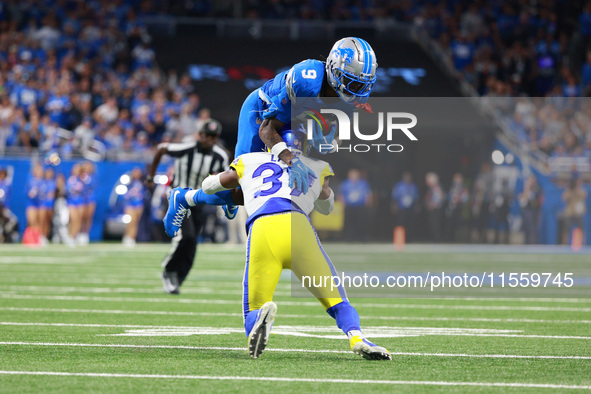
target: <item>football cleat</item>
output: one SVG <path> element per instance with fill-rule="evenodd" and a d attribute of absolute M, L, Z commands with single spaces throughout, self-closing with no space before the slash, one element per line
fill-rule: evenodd
<path fill-rule="evenodd" d="M 227 219 L 231 220 L 235 218 L 237 214 L 238 210 L 239 207 L 235 205 L 223 205 L 222 208 L 225 215 Z"/>
<path fill-rule="evenodd" d="M 169 194 L 168 201 L 169 205 L 166 213 L 163 219 L 166 233 L 172 238 L 172 237 L 176 236 L 180 228 L 185 217 L 190 215 L 190 208 L 186 200 L 185 195 L 191 189 L 185 189 L 178 187 L 171 190 Z"/>
<path fill-rule="evenodd" d="M 170 294 L 176 294 L 176 295 L 180 294 L 180 285 L 177 272 L 171 272 L 163 271 L 161 274 L 161 278 L 163 285 L 164 291 Z"/>
<path fill-rule="evenodd" d="M 258 358 L 264 350 L 267 344 L 271 328 L 276 316 L 277 308 L 276 304 L 272 302 L 266 302 L 261 308 L 258 313 L 256 321 L 248 337 L 248 349 L 250 357 L 254 359 Z"/>
<path fill-rule="evenodd" d="M 350 339 L 351 348 L 353 352 L 359 355 L 368 360 L 392 360 L 392 357 L 388 350 L 382 347 L 376 345 L 364 338 L 359 336 L 355 336 Z"/>

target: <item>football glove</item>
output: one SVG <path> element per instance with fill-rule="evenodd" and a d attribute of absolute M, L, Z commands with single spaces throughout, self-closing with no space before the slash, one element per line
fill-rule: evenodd
<path fill-rule="evenodd" d="M 330 134 L 324 135 L 322 128 L 317 122 L 312 122 L 313 126 L 313 135 L 312 144 L 317 151 L 322 154 L 332 153 L 334 146 L 333 142 L 336 132 L 336 125 L 333 124 L 329 133 Z M 329 149 L 328 149 L 327 145 L 333 146 Z"/>
<path fill-rule="evenodd" d="M 312 170 L 307 166 L 297 157 L 291 160 L 291 167 L 288 167 L 289 175 L 289 184 L 290 188 L 295 189 L 305 194 L 307 193 L 309 186 L 309 178 L 316 179 L 316 176 Z"/>

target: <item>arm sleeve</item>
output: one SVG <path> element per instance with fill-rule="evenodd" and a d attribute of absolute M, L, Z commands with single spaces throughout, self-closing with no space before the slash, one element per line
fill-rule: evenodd
<path fill-rule="evenodd" d="M 325 200 L 319 199 L 316 200 L 314 204 L 314 209 L 320 213 L 324 215 L 329 215 L 332 211 L 334 208 L 334 203 L 335 197 L 334 193 L 332 189 L 330 189 L 330 193 L 329 198 Z"/>

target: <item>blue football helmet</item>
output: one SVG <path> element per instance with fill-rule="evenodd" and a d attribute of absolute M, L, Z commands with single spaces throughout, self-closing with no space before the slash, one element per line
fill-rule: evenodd
<path fill-rule="evenodd" d="M 290 151 L 296 156 L 302 155 L 304 156 L 308 156 L 310 151 L 311 146 L 307 138 L 307 135 L 302 126 L 299 130 L 290 130 L 280 131 L 279 133 L 283 140 L 287 145 Z"/>
<path fill-rule="evenodd" d="M 328 82 L 329 84 L 345 102 L 351 103 L 358 99 L 364 98 L 369 96 L 376 80 L 377 60 L 376 56 L 372 48 L 365 40 L 354 37 L 348 37 L 340 40 L 335 43 L 326 61 L 326 67 Z"/>

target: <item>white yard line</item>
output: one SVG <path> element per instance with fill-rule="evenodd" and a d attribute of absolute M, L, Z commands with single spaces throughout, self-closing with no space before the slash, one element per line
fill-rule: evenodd
<path fill-rule="evenodd" d="M 46 286 L 32 285 L 0 285 L 0 289 L 3 288 L 12 292 L 33 292 L 66 293 L 70 292 L 93 293 L 120 293 L 143 294 L 151 294 L 162 291 L 161 285 L 156 287 L 152 285 L 143 288 L 131 287 L 105 287 L 83 286 L 58 286 L 50 285 Z M 471 297 L 461 298 L 456 297 L 452 298 L 434 298 L 434 300 L 443 301 L 484 301 L 495 302 L 497 301 L 510 302 L 564 303 L 587 304 L 591 304 L 591 299 L 567 298 L 519 298 Z M 235 291 L 229 290 L 220 290 L 219 287 L 203 286 L 183 287 L 183 294 L 202 294 L 225 295 L 239 295 L 241 292 L 241 287 L 236 285 L 232 280 L 230 287 L 234 287 Z M 277 296 L 292 296 L 292 291 L 278 291 L 274 293 Z M 289 285 L 285 285 L 281 287 L 285 290 L 289 290 Z M 130 285 L 130 283 L 121 282 L 124 284 Z"/>
<path fill-rule="evenodd" d="M 129 314 L 152 315 L 168 315 L 191 316 L 213 316 L 242 317 L 241 313 L 186 312 L 160 311 L 117 310 L 112 310 L 65 308 L 38 308 L 16 307 L 0 307 L 0 311 L 27 312 L 66 313 L 83 313 L 106 314 Z M 444 317 L 382 316 L 360 316 L 364 320 L 383 320 L 388 321 L 392 320 L 421 321 L 454 321 L 477 322 L 523 323 L 536 323 L 573 324 L 591 324 L 591 320 L 559 320 L 537 319 L 519 319 L 479 318 Z M 326 315 L 309 315 L 287 314 L 281 314 L 280 318 L 317 318 L 326 319 Z"/>
<path fill-rule="evenodd" d="M 0 256 L 0 264 L 54 264 L 58 265 L 63 264 L 69 265 L 74 264 L 85 264 L 96 261 L 96 258 L 92 257 L 78 257 L 70 256 L 58 257 L 36 256 Z M 11 272 L 13 271 L 11 268 Z"/>
<path fill-rule="evenodd" d="M 234 351 L 246 352 L 247 348 L 237 347 L 219 347 L 197 346 L 169 345 L 148 345 L 126 344 L 102 344 L 80 343 L 64 343 L 42 342 L 15 342 L 0 342 L 0 345 L 9 346 L 39 346 L 62 347 L 101 348 L 121 348 L 162 349 L 201 350 L 211 350 Z M 543 355 L 518 355 L 496 354 L 434 353 L 410 352 L 392 352 L 391 355 L 404 356 L 431 357 L 438 357 L 451 358 L 455 357 L 466 358 L 498 358 L 521 359 L 558 359 L 591 360 L 591 356 L 565 356 Z M 354 354 L 350 351 L 325 349 L 326 350 L 312 349 L 297 349 L 267 348 L 266 352 L 323 353 L 346 354 Z"/>
<path fill-rule="evenodd" d="M 590 390 L 591 386 L 577 385 L 530 383 L 488 382 L 432 381 L 394 380 L 347 379 L 334 379 L 324 378 L 320 379 L 308 378 L 303 378 L 252 376 L 222 376 L 200 375 L 175 375 L 151 374 L 96 373 L 57 372 L 49 371 L 12 371 L 0 370 L 0 374 L 11 375 L 63 376 L 88 377 L 111 378 L 165 379 L 217 380 L 232 381 L 255 381 L 316 383 L 345 384 L 367 384 L 390 385 L 449 386 L 488 387 L 525 388 L 556 389 L 573 389 Z"/>
<path fill-rule="evenodd" d="M 563 339 L 580 339 L 589 340 L 591 337 L 583 336 L 520 334 L 520 330 L 500 330 L 469 328 L 408 327 L 365 327 L 366 334 L 371 337 L 391 337 L 429 335 L 462 336 L 499 337 L 524 338 Z M 218 327 L 174 326 L 128 325 L 94 324 L 59 323 L 15 322 L 0 322 L 0 325 L 9 326 L 45 326 L 68 327 L 123 328 L 137 329 L 121 334 L 113 334 L 109 336 L 182 336 L 193 335 L 242 333 L 243 329 Z M 345 339 L 337 328 L 332 326 L 315 326 L 311 325 L 301 326 L 280 326 L 275 326 L 274 333 L 282 335 L 291 335 L 335 339 Z M 326 333 L 336 332 L 340 335 L 314 335 L 309 332 Z"/>
<path fill-rule="evenodd" d="M 83 293 L 102 294 L 106 293 L 115 294 L 154 294 L 162 293 L 162 286 L 156 287 L 152 286 L 147 288 L 119 287 L 94 287 L 72 286 L 18 286 L 14 285 L 8 286 L 0 286 L 0 288 L 5 288 L 7 291 L 0 291 L 0 295 L 7 292 L 14 294 L 15 292 L 22 293 L 30 292 L 57 293 Z M 183 288 L 183 294 L 194 294 L 229 295 L 237 297 L 241 294 L 241 288 L 237 288 L 233 290 L 224 290 L 213 287 L 204 287 Z M 287 291 L 275 291 L 274 296 L 291 296 L 291 292 Z"/>
<path fill-rule="evenodd" d="M 10 307 L 0 307 L 0 310 L 6 311 L 39 312 L 77 313 L 113 314 L 127 314 L 150 315 L 166 315 L 189 316 L 212 316 L 235 317 L 242 317 L 242 313 L 229 313 L 207 312 L 193 312 L 171 311 L 150 311 L 128 310 L 106 310 L 84 309 L 47 308 L 32 308 Z"/>
<path fill-rule="evenodd" d="M 591 308 L 561 307 L 523 306 L 495 305 L 451 305 L 429 304 L 407 304 L 371 303 L 357 302 L 356 305 L 360 308 L 381 308 L 404 309 L 439 309 L 462 310 L 493 310 L 516 311 L 569 312 L 591 312 Z M 236 305 L 236 300 L 187 299 L 183 298 L 143 298 L 121 297 L 73 296 L 31 295 L 18 295 L 10 293 L 0 293 L 0 298 L 11 299 L 55 300 L 60 301 L 89 301 L 112 302 L 166 303 L 209 304 L 223 304 Z M 318 307 L 319 302 L 303 301 L 299 302 L 295 301 L 282 301 L 280 305 L 287 306 L 292 306 L 305 307 L 309 306 Z"/>

